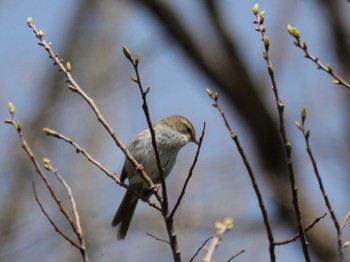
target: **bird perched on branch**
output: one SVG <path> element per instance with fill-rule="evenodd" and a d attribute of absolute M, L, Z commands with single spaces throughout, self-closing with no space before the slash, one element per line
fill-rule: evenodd
<path fill-rule="evenodd" d="M 161 165 L 164 171 L 165 178 L 169 175 L 175 163 L 178 152 L 183 147 L 189 142 L 195 142 L 198 146 L 198 141 L 196 137 L 195 129 L 190 121 L 184 117 L 179 115 L 173 115 L 156 122 L 153 126 L 155 133 L 156 139 Z M 117 211 L 112 222 L 112 226 L 118 226 L 117 239 L 124 239 L 126 235 L 139 198 L 132 191 L 136 192 L 141 195 L 149 198 L 152 194 L 148 184 L 139 174 L 136 168 L 130 161 L 126 159 L 122 170 L 120 179 L 123 183 L 128 177 L 130 189 L 126 191 L 125 195 Z M 148 127 L 142 131 L 128 143 L 127 148 L 138 163 L 142 165 L 145 172 L 152 180 L 156 184 L 160 182 L 159 171 L 156 161 L 155 153 L 153 148 L 151 135 Z"/>

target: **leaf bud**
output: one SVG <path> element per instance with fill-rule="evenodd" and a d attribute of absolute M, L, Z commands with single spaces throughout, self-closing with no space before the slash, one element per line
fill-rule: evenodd
<path fill-rule="evenodd" d="M 124 55 L 128 60 L 132 60 L 130 52 L 126 46 L 123 46 L 123 51 Z"/>
<path fill-rule="evenodd" d="M 26 20 L 28 25 L 32 24 L 33 20 L 32 17 L 28 17 L 27 20 Z"/>
<path fill-rule="evenodd" d="M 11 115 L 13 115 L 15 112 L 15 107 L 12 102 L 9 102 L 8 105 L 8 109 Z"/>
<path fill-rule="evenodd" d="M 66 68 L 67 72 L 70 72 L 71 70 L 71 66 L 70 62 L 67 62 L 66 64 Z"/>
<path fill-rule="evenodd" d="M 259 10 L 258 11 L 259 7 L 257 2 L 253 7 L 252 10 L 253 14 L 256 15 L 258 14 Z"/>

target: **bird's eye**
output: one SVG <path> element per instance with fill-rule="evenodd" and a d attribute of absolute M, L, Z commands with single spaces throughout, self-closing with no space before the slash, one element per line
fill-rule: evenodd
<path fill-rule="evenodd" d="M 187 127 L 187 132 L 191 134 L 192 133 L 192 129 L 189 127 Z"/>

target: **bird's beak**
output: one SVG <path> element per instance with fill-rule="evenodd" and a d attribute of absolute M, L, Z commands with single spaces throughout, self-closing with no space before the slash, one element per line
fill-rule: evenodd
<path fill-rule="evenodd" d="M 193 142 L 197 145 L 199 145 L 199 141 L 195 138 L 193 138 L 192 142 Z"/>

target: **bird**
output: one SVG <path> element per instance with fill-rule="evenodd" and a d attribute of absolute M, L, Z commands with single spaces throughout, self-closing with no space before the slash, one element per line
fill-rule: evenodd
<path fill-rule="evenodd" d="M 190 121 L 186 118 L 180 115 L 172 115 L 159 121 L 152 125 L 155 132 L 156 141 L 160 159 L 161 165 L 164 171 L 164 177 L 166 178 L 174 167 L 179 150 L 184 147 L 187 143 L 192 142 L 198 145 L 199 143 L 196 137 L 195 129 Z M 152 192 L 148 184 L 142 178 L 133 164 L 126 158 L 121 172 L 120 179 L 124 184 L 125 179 L 128 178 L 129 186 L 115 215 L 112 221 L 112 227 L 120 225 L 117 230 L 117 240 L 125 239 L 127 233 L 135 210 L 139 199 L 133 191 L 147 198 L 151 198 Z M 146 128 L 136 135 L 126 146 L 129 151 L 138 163 L 142 165 L 145 172 L 152 180 L 155 185 L 160 183 L 159 170 L 157 164 L 151 136 L 149 128 Z"/>

